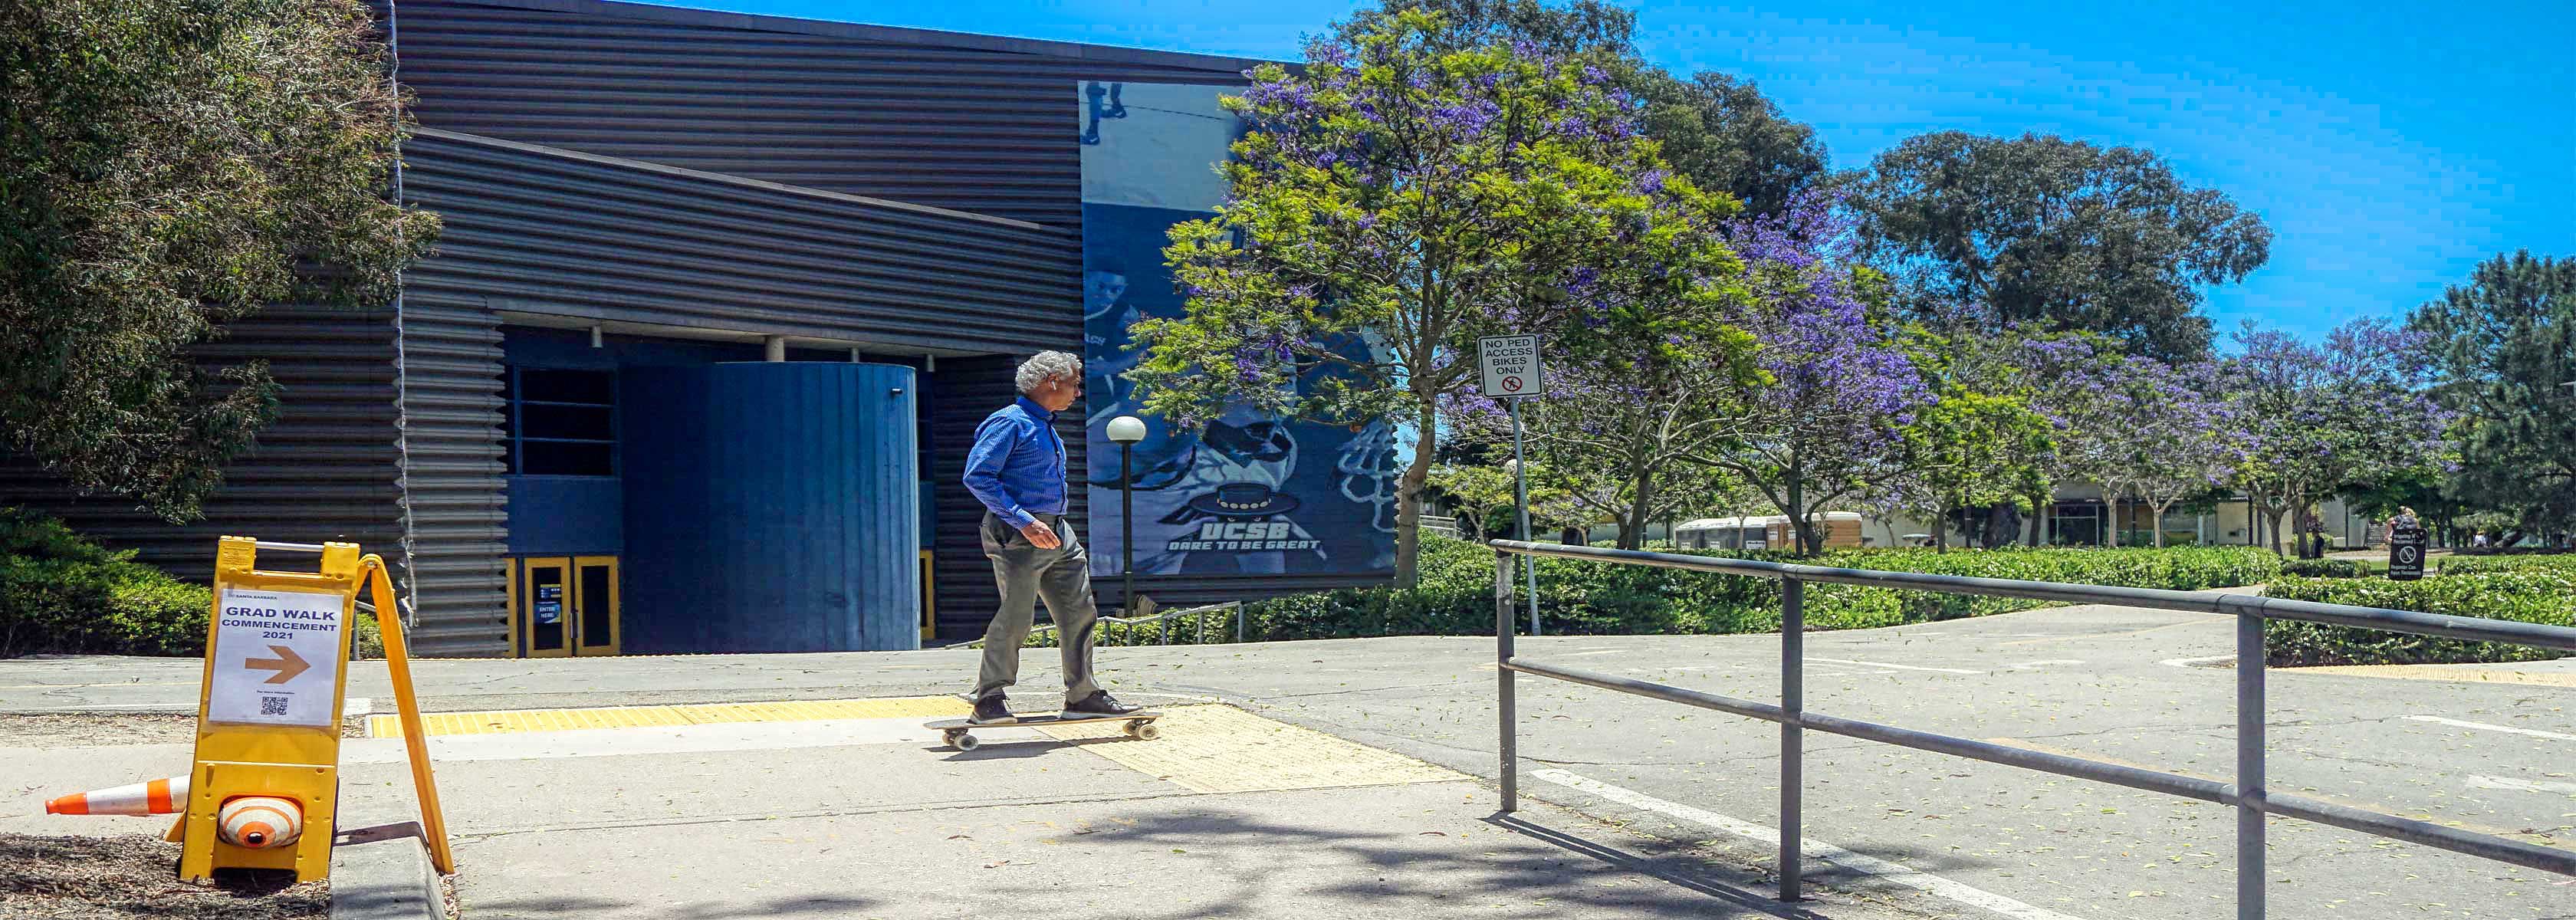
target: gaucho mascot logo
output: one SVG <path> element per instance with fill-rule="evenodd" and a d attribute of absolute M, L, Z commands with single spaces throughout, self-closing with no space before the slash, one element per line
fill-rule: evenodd
<path fill-rule="evenodd" d="M 1321 543 L 1296 523 L 1283 519 L 1299 506 L 1295 497 L 1277 493 L 1264 483 L 1222 483 L 1212 491 L 1192 497 L 1179 512 L 1167 519 L 1165 523 L 1185 523 L 1194 518 L 1199 521 L 1198 531 L 1189 538 L 1171 541 L 1166 548 L 1172 552 L 1271 552 L 1316 550 Z"/>

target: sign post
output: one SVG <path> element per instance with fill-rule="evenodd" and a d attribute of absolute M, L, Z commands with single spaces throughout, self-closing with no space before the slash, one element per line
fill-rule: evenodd
<path fill-rule="evenodd" d="M 1535 335 L 1483 336 L 1479 341 L 1479 355 L 1482 374 L 1482 392 L 1489 398 L 1509 401 L 1513 432 L 1514 471 L 1519 540 L 1531 541 L 1520 401 L 1542 392 L 1538 339 Z M 1529 608 L 1531 636 L 1541 635 L 1541 631 L 1535 574 L 1535 559 L 1524 561 L 1525 591 Z"/>
<path fill-rule="evenodd" d="M 2392 528 L 2389 535 L 2389 579 L 2401 581 L 2417 580 L 2423 577 L 2428 535 L 2423 527 Z"/>

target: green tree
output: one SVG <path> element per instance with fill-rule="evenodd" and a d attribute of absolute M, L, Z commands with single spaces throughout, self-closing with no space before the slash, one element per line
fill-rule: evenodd
<path fill-rule="evenodd" d="M 1685 80 L 1655 69 L 1636 77 L 1640 95 L 1646 100 L 1645 131 L 1660 143 L 1662 154 L 1673 168 L 1703 188 L 1733 194 L 1752 215 L 1777 215 L 1789 209 L 1801 191 L 1838 181 L 1829 173 L 1827 151 L 1812 127 L 1787 117 L 1753 82 L 1718 72 L 1701 72 Z"/>
<path fill-rule="evenodd" d="M 1497 46 L 1516 47 L 1529 53 L 1562 58 L 1581 58 L 1597 66 L 1624 66 L 1633 62 L 1634 13 L 1596 0 L 1579 0 L 1558 6 L 1534 0 L 1384 0 L 1375 9 L 1363 9 L 1333 27 L 1338 44 L 1356 48 L 1367 36 L 1398 27 L 1405 13 L 1436 15 L 1443 28 L 1423 37 L 1426 48 L 1436 53 L 1471 51 Z"/>
<path fill-rule="evenodd" d="M 189 361 L 187 346 L 219 336 L 221 324 L 280 300 L 375 306 L 391 302 L 400 268 L 426 251 L 435 234 L 436 217 L 388 201 L 388 178 L 406 127 L 367 4 L 358 0 L 49 0 L 0 5 L 0 443 L 87 490 L 124 494 L 172 521 L 192 518 L 228 459 L 245 449 L 274 412 L 274 385 L 259 362 L 209 372 Z"/>
<path fill-rule="evenodd" d="M 2435 393 L 2444 405 L 2457 414 L 2460 465 L 2447 492 L 2472 505 L 2507 512 L 2521 530 L 2554 533 L 2576 530 L 2576 392 L 2565 385 L 2576 380 L 2576 259 L 2537 258 L 2525 251 L 2480 262 L 2466 284 L 2450 286 L 2441 299 L 2423 304 L 2410 317 L 2410 328 L 2427 336 L 2436 377 Z"/>
<path fill-rule="evenodd" d="M 2211 348 L 2211 323 L 2197 312 L 2205 286 L 2235 282 L 2267 261 L 2270 232 L 2261 219 L 2216 190 L 2188 185 L 2154 152 L 2032 135 L 2008 139 L 1946 131 L 1919 135 L 1878 156 L 1851 202 L 1862 217 L 1865 252 L 1905 282 L 1917 310 L 1948 322 L 1991 329 L 2034 325 L 2046 331 L 2087 330 L 2115 336 L 2136 353 L 2167 359 L 2199 359 Z"/>
<path fill-rule="evenodd" d="M 1657 141 L 1672 168 L 1706 190 L 1730 193 L 1753 215 L 1781 214 L 1799 192 L 1837 179 L 1827 171 L 1827 151 L 1811 127 L 1791 119 L 1751 81 L 1711 70 L 1682 78 L 1646 64 L 1633 47 L 1634 13 L 1594 0 L 1553 5 L 1532 0 L 1384 0 L 1377 8 L 1361 11 L 1335 29 L 1346 44 L 1405 10 L 1437 13 L 1446 25 L 1436 45 L 1452 51 L 1493 43 L 1516 44 L 1543 54 L 1579 58 L 1608 72 L 1615 82 L 1644 102 L 1643 124 L 1646 135 Z"/>
<path fill-rule="evenodd" d="M 1131 373 L 1148 409 L 1185 426 L 1226 405 L 1350 425 L 1384 419 L 1409 428 L 1414 450 L 1398 488 L 1397 580 L 1412 585 L 1419 556 L 1418 520 L 1428 474 L 1442 436 L 1441 403 L 1470 391 L 1477 337 L 1504 332 L 1538 332 L 1566 354 L 1650 334 L 1664 323 L 1696 321 L 1645 306 L 1691 302 L 1690 295 L 1614 300 L 1582 295 L 1585 284 L 1698 291 L 1739 267 L 1714 228 L 1729 204 L 1668 173 L 1637 129 L 1633 103 L 1599 67 L 1497 43 L 1461 50 L 1438 16 L 1410 11 L 1387 19 L 1352 43 L 1314 40 L 1303 71 L 1260 67 L 1249 90 L 1228 102 L 1253 125 L 1225 170 L 1230 194 L 1214 218 L 1175 225 L 1165 254 L 1189 300 L 1184 317 L 1141 322 L 1132 333 L 1147 355 Z"/>
<path fill-rule="evenodd" d="M 2000 506 L 2027 508 L 2031 496 L 2048 493 L 2045 462 L 2055 452 L 2050 420 L 2032 405 L 2032 388 L 2022 368 L 2008 360 L 2019 344 L 1976 336 L 1947 337 L 1915 327 L 1907 337 L 1906 348 L 1932 397 L 1913 412 L 1912 420 L 1903 426 L 1893 473 L 1869 485 L 1865 505 L 1903 509 L 1933 521 L 1935 551 L 1947 552 L 1951 516 Z M 2019 528 L 2005 528 L 2003 537 L 1988 534 L 1988 528 L 1969 526 L 1968 531 L 1980 544 L 2008 540 Z"/>

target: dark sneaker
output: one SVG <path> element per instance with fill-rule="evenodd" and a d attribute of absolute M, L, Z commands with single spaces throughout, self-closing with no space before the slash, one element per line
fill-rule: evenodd
<path fill-rule="evenodd" d="M 1068 716 L 1094 717 L 1099 716 L 1123 716 L 1140 711 L 1141 707 L 1123 704 L 1116 700 L 1105 691 L 1098 691 L 1081 701 L 1069 704 L 1064 708 L 1063 713 Z"/>
<path fill-rule="evenodd" d="M 967 721 L 972 725 L 1000 725 L 1017 723 L 1017 718 L 1008 710 L 1003 695 L 995 694 L 977 700 Z"/>

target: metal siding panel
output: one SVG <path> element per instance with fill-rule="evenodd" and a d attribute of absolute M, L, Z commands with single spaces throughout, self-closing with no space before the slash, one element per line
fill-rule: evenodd
<path fill-rule="evenodd" d="M 507 521 L 500 430 L 501 336 L 497 319 L 473 297 L 444 292 L 434 275 L 427 283 L 409 276 L 401 312 L 404 494 L 407 524 L 401 550 L 413 573 L 413 651 L 428 657 L 498 656 L 509 654 L 504 553 Z"/>
<path fill-rule="evenodd" d="M 717 27 L 705 16 L 588 4 L 578 13 L 439 0 L 414 0 L 400 4 L 401 78 L 417 95 L 416 111 L 422 125 L 834 191 L 927 204 L 1069 228 L 1079 227 L 1079 151 L 1074 86 L 1082 80 L 1239 84 L 1245 61 L 920 33 L 922 41 L 904 41 L 898 31 L 746 18 L 736 27 Z"/>
<path fill-rule="evenodd" d="M 626 644 L 630 652 L 785 652 L 887 650 L 918 648 L 919 586 L 913 371 L 896 365 L 804 362 L 742 362 L 678 368 L 631 368 L 625 372 L 623 402 L 666 407 L 629 418 L 627 467 Z"/>
<path fill-rule="evenodd" d="M 399 577 L 396 466 L 389 450 L 394 440 L 393 331 L 390 312 L 275 305 L 224 326 L 224 337 L 190 349 L 201 366 L 227 366 L 263 359 L 281 389 L 278 419 L 259 433 L 252 451 L 224 467 L 224 483 L 206 500 L 202 519 L 177 525 L 136 509 L 131 501 L 108 495 L 80 495 L 60 479 L 19 458 L 0 465 L 0 492 L 11 503 L 61 517 L 75 529 L 111 547 L 138 550 L 138 559 L 198 583 L 211 579 L 217 538 L 227 534 L 300 542 L 348 540 L 395 560 Z"/>
<path fill-rule="evenodd" d="M 441 214 L 445 224 L 439 254 L 410 273 L 410 291 L 440 293 L 492 308 L 594 319 L 871 342 L 889 347 L 981 352 L 1018 350 L 1034 342 L 1069 349 L 1079 342 L 1079 246 L 1073 235 L 963 215 L 810 194 L 539 151 L 453 135 L 422 135 L 407 145 L 406 197 Z"/>

